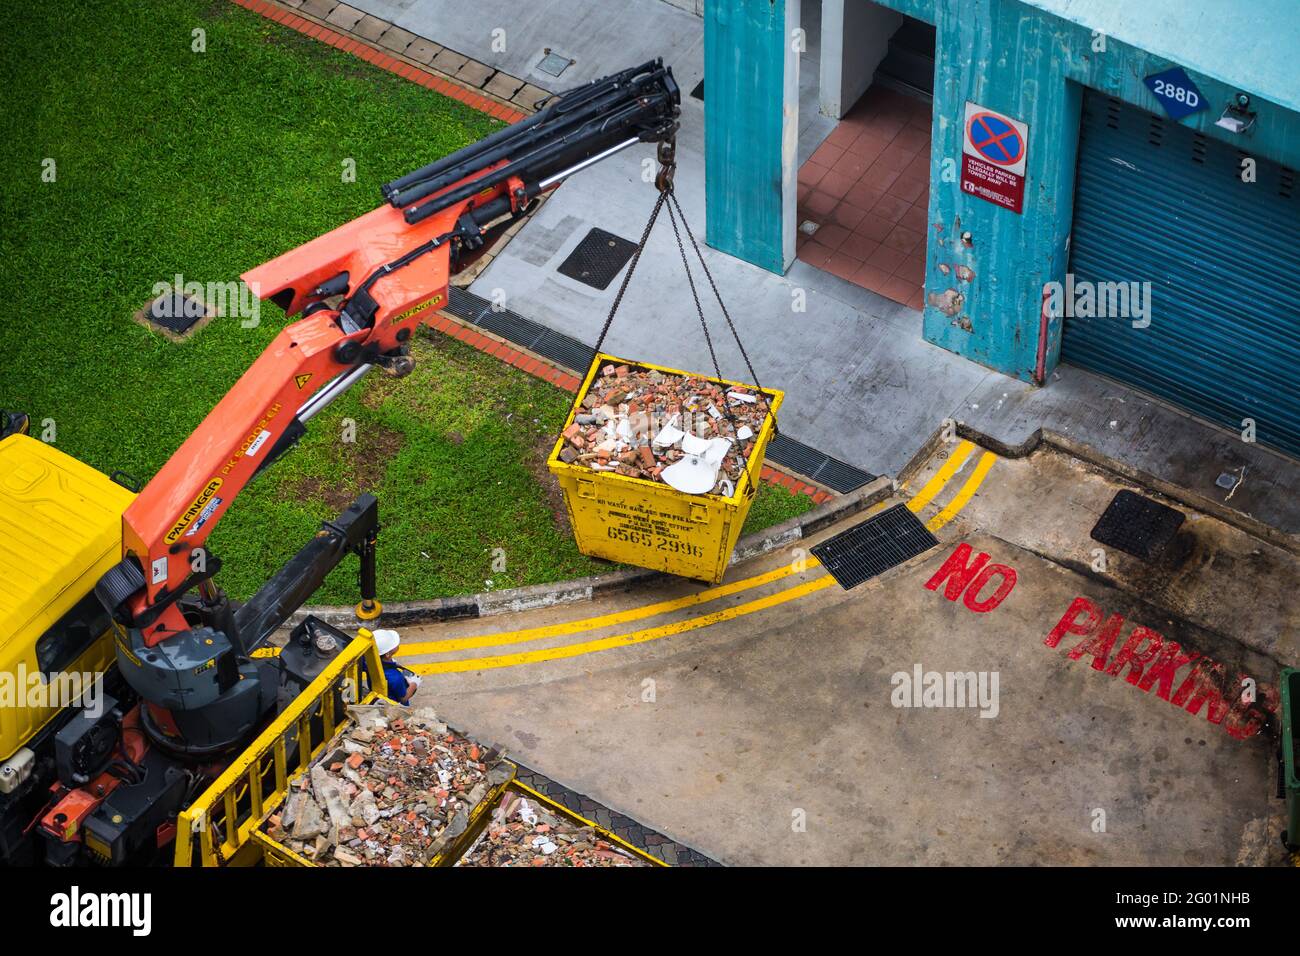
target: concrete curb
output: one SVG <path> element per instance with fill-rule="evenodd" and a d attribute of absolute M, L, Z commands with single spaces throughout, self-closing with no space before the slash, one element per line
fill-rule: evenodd
<path fill-rule="evenodd" d="M 959 422 L 955 431 L 960 437 L 977 443 L 1003 457 L 1013 459 L 1025 457 L 1044 444 L 1075 457 L 1125 480 L 1148 488 L 1173 501 L 1213 517 L 1291 553 L 1300 555 L 1300 536 L 1290 534 L 1205 496 L 1122 462 L 1097 450 L 1089 445 L 1048 429 L 1038 429 L 1021 444 L 1013 446 L 997 440 Z M 937 432 L 926 445 L 931 448 L 939 437 Z"/>
<path fill-rule="evenodd" d="M 379 621 L 365 622 L 357 620 L 353 608 L 348 606 L 311 606 L 300 608 L 284 626 L 293 627 L 310 614 L 340 628 L 404 626 L 492 616 L 592 600 L 598 597 L 630 590 L 635 587 L 671 579 L 670 575 L 647 569 L 631 568 L 567 581 L 462 596 L 387 604 Z M 849 494 L 832 499 L 801 515 L 741 539 L 733 552 L 732 564 L 757 557 L 810 536 L 887 498 L 893 491 L 893 479 L 882 476 Z"/>
<path fill-rule="evenodd" d="M 1128 480 L 1149 487 L 1165 497 L 1211 516 L 1291 553 L 1300 555 L 1300 536 L 1290 534 L 1212 499 L 1143 471 L 1126 465 L 1097 451 L 1090 446 L 1050 431 L 1043 430 L 1040 437 L 1043 442 Z"/>

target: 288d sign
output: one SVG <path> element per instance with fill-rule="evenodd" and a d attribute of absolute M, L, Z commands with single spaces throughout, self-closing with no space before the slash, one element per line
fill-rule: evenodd
<path fill-rule="evenodd" d="M 1180 68 L 1173 68 L 1147 77 L 1143 81 L 1160 102 L 1171 119 L 1177 120 L 1206 108 L 1205 99 L 1185 71 Z"/>

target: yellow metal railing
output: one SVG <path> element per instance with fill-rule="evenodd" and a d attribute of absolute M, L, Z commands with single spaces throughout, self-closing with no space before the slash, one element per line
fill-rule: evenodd
<path fill-rule="evenodd" d="M 346 716 L 347 703 L 368 703 L 388 693 L 382 665 L 371 632 L 360 628 L 358 635 L 325 669 L 178 818 L 174 862 L 176 866 L 219 866 L 256 861 L 255 845 L 249 846 L 249 853 L 239 854 L 250 842 L 252 832 L 286 797 L 289 777 L 309 766 Z"/>

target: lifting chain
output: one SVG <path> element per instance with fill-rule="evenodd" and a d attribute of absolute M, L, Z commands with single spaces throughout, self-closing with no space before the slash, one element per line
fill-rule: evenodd
<path fill-rule="evenodd" d="M 595 345 L 594 352 L 599 353 L 660 213 L 666 207 L 687 280 L 696 308 L 717 380 L 723 378 L 682 236 L 684 232 L 743 359 L 753 385 L 760 393 L 760 399 L 766 406 L 767 400 L 760 382 L 720 293 L 674 191 L 674 177 L 676 169 L 676 145 L 674 136 L 659 142 L 657 153 L 659 168 L 654 181 L 659 195 L 633 254 Z M 724 413 L 735 427 L 736 422 L 727 402 Z M 747 470 L 748 464 L 742 451 L 738 450 Z M 773 436 L 778 432 L 773 421 Z"/>

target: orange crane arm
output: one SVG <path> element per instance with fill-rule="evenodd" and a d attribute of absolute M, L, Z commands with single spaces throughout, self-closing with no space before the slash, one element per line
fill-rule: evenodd
<path fill-rule="evenodd" d="M 220 566 L 204 546 L 209 535 L 250 480 L 300 438 L 308 420 L 377 365 L 395 376 L 410 371 L 409 345 L 418 323 L 431 320 L 446 303 L 449 279 L 501 237 L 512 221 L 530 212 L 538 197 L 572 174 L 638 142 L 666 142 L 677 130 L 681 94 L 669 69 L 656 59 L 548 99 L 536 114 L 382 186 L 386 204 L 248 272 L 242 277 L 257 295 L 302 318 L 283 329 L 134 500 L 123 516 L 123 560 L 99 580 L 95 594 L 119 623 L 118 663 L 125 678 L 147 705 L 146 731 L 176 747 L 188 736 L 199 750 L 236 737 L 235 708 L 247 716 L 263 704 L 250 701 L 254 679 L 238 671 L 250 651 L 229 611 L 229 603 L 210 580 Z M 275 626 L 314 575 L 273 579 L 257 616 L 259 631 Z M 197 586 L 201 601 L 181 602 Z M 187 714 L 178 727 L 168 715 Z"/>
<path fill-rule="evenodd" d="M 379 362 L 388 361 L 405 349 L 417 324 L 432 317 L 445 303 L 450 272 L 448 235 L 473 200 L 465 200 L 413 226 L 405 223 L 400 210 L 385 205 L 242 275 L 258 297 L 287 302 L 290 313 L 307 308 L 310 314 L 283 329 L 148 484 L 123 515 L 123 553 L 135 557 L 145 574 L 145 589 L 131 598 L 131 616 L 143 625 L 148 645 L 188 626 L 172 600 L 202 578 L 207 537 L 254 474 L 321 404 L 322 390 L 340 392 Z M 353 329 L 344 313 L 330 306 L 312 310 L 313 294 L 337 275 L 368 276 L 416 248 L 431 247 L 408 265 L 380 275 L 366 292 L 376 306 L 369 325 Z M 497 196 L 501 189 L 488 190 L 482 201 Z M 161 608 L 151 621 L 148 609 Z"/>

